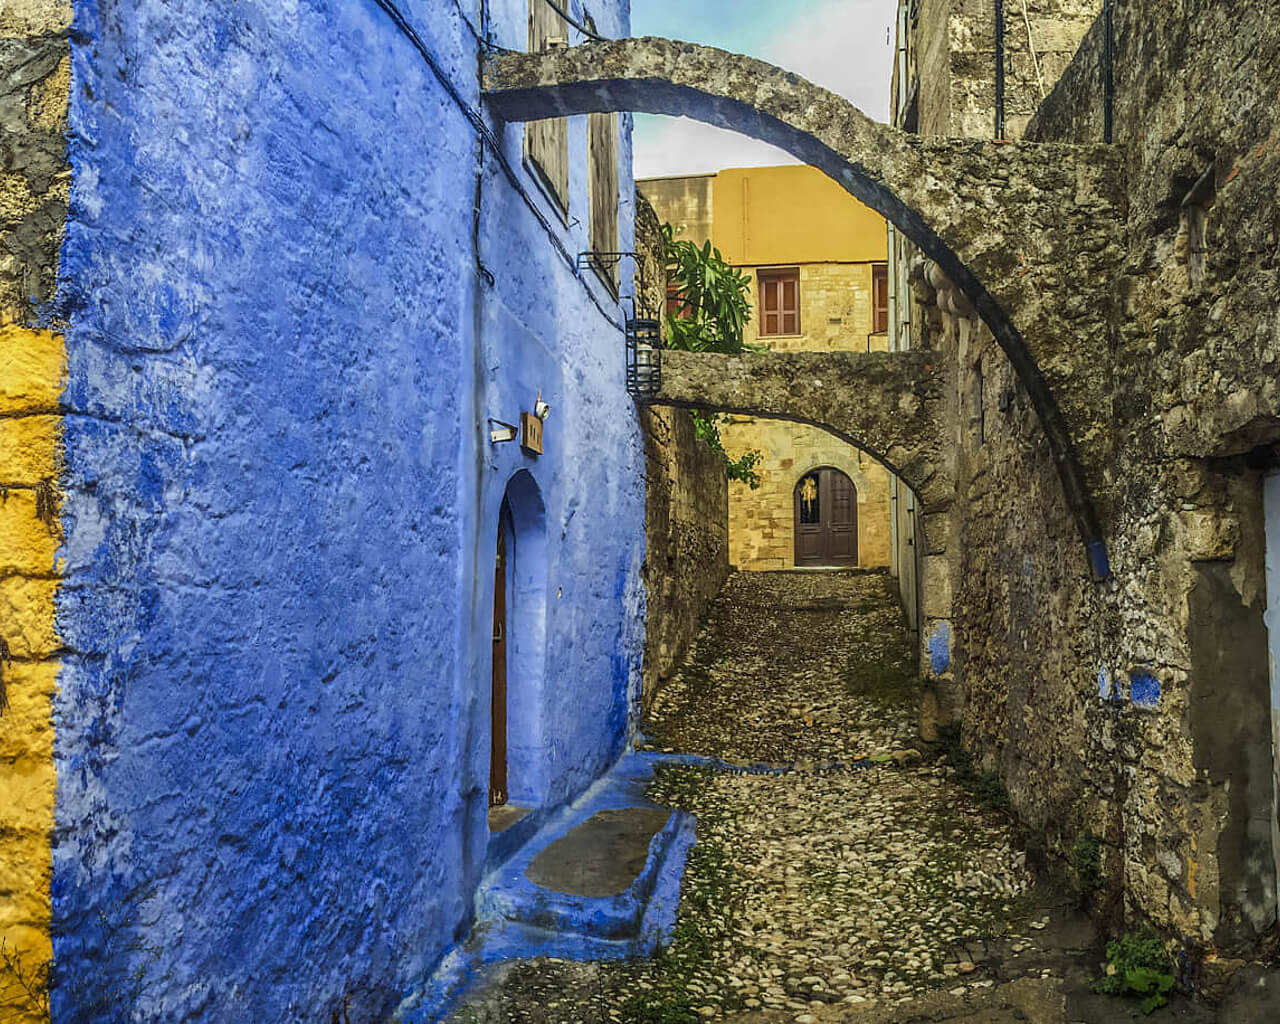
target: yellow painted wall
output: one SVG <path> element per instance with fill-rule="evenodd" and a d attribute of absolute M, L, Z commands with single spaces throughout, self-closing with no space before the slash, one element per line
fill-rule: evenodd
<path fill-rule="evenodd" d="M 65 347 L 58 333 L 24 326 L 24 285 L 31 270 L 18 257 L 0 265 L 0 870 L 0 1020 L 20 1024 L 47 1021 L 47 971 L 52 958 L 50 889 L 56 788 L 52 703 L 58 679 L 60 643 L 55 627 L 55 595 L 58 582 L 57 550 L 60 540 L 61 397 L 66 369 Z M 24 131 L 56 137 L 65 131 L 70 70 L 66 57 L 49 76 L 28 86 L 25 104 L 11 105 L 5 127 L 20 137 Z M 69 0 L 5 0 L 0 3 L 0 39 L 46 38 L 65 31 L 71 15 Z M 0 174 L 0 207 L 9 226 L 32 205 L 65 204 L 69 178 L 60 176 L 43 196 L 33 197 L 21 172 Z"/>
<path fill-rule="evenodd" d="M 0 958 L 0 1018 L 24 1023 L 45 1020 L 39 998 L 30 994 L 14 974 L 15 956 L 28 981 L 38 986 L 52 956 L 50 886 L 56 785 L 52 707 L 59 665 L 54 601 L 57 584 L 56 550 L 60 541 L 57 490 L 61 421 L 58 411 L 65 372 L 65 350 L 59 335 L 10 324 L 0 330 L 0 640 L 0 796 L 0 932 L 5 958 Z"/>
<path fill-rule="evenodd" d="M 863 205 L 818 169 L 801 165 L 723 170 L 715 177 L 713 189 L 714 243 L 729 263 L 742 267 L 800 263 L 883 262 L 887 259 L 887 227 L 883 218 Z"/>

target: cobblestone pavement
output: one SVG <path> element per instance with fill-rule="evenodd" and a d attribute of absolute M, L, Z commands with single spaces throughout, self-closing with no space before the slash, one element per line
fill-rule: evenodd
<path fill-rule="evenodd" d="M 689 857 L 674 942 L 654 960 L 640 963 L 575 963 L 547 960 L 507 964 L 493 971 L 452 1018 L 460 1022 L 683 1024 L 709 1019 L 741 1022 L 866 1021 L 1045 1022 L 1130 1020 L 1130 1006 L 1088 992 L 1093 934 L 1087 924 L 1042 902 L 1006 815 L 981 805 L 944 760 L 913 750 L 918 685 L 888 576 L 862 573 L 770 573 L 734 575 L 713 610 L 682 672 L 656 702 L 647 733 L 656 748 L 793 766 L 776 775 L 674 765 L 659 767 L 649 797 L 698 814 L 698 840 Z M 1213 1020 L 1183 1013 L 1166 1019 Z"/>
<path fill-rule="evenodd" d="M 911 747 L 917 730 L 916 708 L 910 695 L 917 678 L 910 648 L 905 644 L 902 617 L 889 591 L 889 576 L 879 573 L 735 573 L 713 606 L 680 671 L 655 699 L 647 724 L 648 747 L 758 762 L 840 762 Z"/>

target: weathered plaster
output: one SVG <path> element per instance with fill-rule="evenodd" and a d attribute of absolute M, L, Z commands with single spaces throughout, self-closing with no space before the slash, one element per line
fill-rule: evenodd
<path fill-rule="evenodd" d="M 410 40 L 378 5 L 158 2 L 119 5 L 78 2 L 72 39 L 72 188 L 57 312 L 67 320 L 65 586 L 58 595 L 57 626 L 68 647 L 56 702 L 58 794 L 53 886 L 56 1020 L 114 1020 L 122 1006 L 147 1019 L 382 1019 L 467 932 L 486 852 L 494 556 L 501 503 L 513 482 L 540 496 L 546 550 L 513 593 L 545 603 L 545 665 L 532 645 L 517 644 L 515 709 L 535 719 L 516 750 L 525 798 L 554 805 L 581 793 L 622 751 L 639 682 L 644 603 L 642 445 L 636 414 L 623 389 L 620 312 L 600 282 L 578 277 L 546 233 L 570 253 L 586 248 L 586 121 L 570 122 L 572 224 L 539 223 L 537 186 L 520 169 L 520 130 L 506 131 L 501 150 L 526 195 L 522 197 Z M 479 106 L 477 47 L 450 4 L 401 3 L 400 8 L 465 105 Z M 541 458 L 489 442 L 489 417 L 516 422 L 541 392 L 552 408 Z M 523 46 L 524 2 L 492 4 L 499 40 Z M 623 120 L 621 248 L 630 248 L 629 133 Z M 593 8 L 603 31 L 626 31 L 625 3 Z"/>

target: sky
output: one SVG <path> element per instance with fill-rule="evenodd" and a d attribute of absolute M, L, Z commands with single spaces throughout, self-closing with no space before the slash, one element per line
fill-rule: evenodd
<path fill-rule="evenodd" d="M 656 35 L 715 46 L 767 60 L 844 96 L 875 121 L 887 121 L 893 56 L 892 31 L 898 0 L 632 0 L 632 36 Z M 635 133 L 635 173 L 638 178 L 717 171 L 728 167 L 763 166 L 797 162 L 785 152 L 746 137 L 686 119 L 637 114 Z"/>

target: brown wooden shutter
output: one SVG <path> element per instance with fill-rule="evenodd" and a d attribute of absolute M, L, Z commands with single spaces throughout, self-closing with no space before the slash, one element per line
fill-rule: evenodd
<path fill-rule="evenodd" d="M 591 249 L 596 252 L 616 253 L 619 248 L 618 208 L 619 193 L 618 170 L 618 124 L 616 114 L 593 113 L 589 117 L 588 127 L 590 174 L 589 184 Z M 602 275 L 617 294 L 619 280 L 618 263 L 610 262 L 601 268 Z"/>
<path fill-rule="evenodd" d="M 760 332 L 762 336 L 773 335 L 792 335 L 800 333 L 799 295 L 799 270 L 760 272 L 759 279 Z"/>
<path fill-rule="evenodd" d="M 569 207 L 569 179 L 568 124 L 566 119 L 556 118 L 527 122 L 525 129 L 524 155 L 547 189 L 554 197 L 562 210 L 567 212 Z M 529 52 L 544 52 L 556 46 L 568 45 L 568 26 L 564 19 L 549 5 L 542 0 L 530 0 L 529 29 Z"/>
<path fill-rule="evenodd" d="M 888 268 L 886 264 L 874 264 L 872 268 L 873 298 L 873 333 L 888 333 L 889 327 Z"/>

